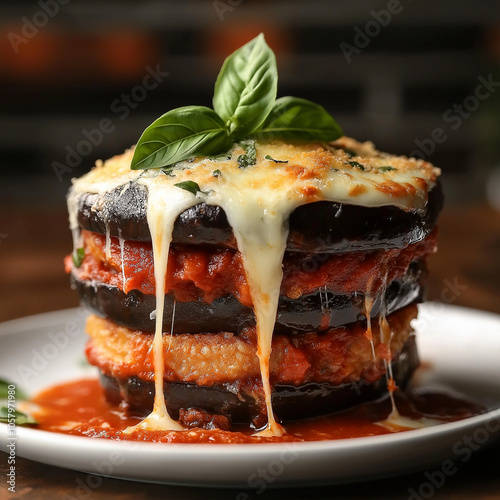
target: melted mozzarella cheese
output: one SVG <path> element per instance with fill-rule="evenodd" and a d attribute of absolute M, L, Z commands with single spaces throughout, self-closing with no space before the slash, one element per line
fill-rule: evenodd
<path fill-rule="evenodd" d="M 153 341 L 153 350 L 155 390 L 154 407 L 152 413 L 136 426 L 129 428 L 124 432 L 129 433 L 137 429 L 158 430 L 183 430 L 182 426 L 173 420 L 168 413 L 164 396 L 164 374 L 163 327 L 165 284 L 169 251 L 174 224 L 179 214 L 196 203 L 196 197 L 190 193 L 164 183 L 152 183 L 151 179 L 143 181 L 148 188 L 149 193 L 148 197 L 147 218 L 152 240 L 154 267 L 156 304 L 155 333 Z"/>
<path fill-rule="evenodd" d="M 256 318 L 259 361 L 268 417 L 268 425 L 261 435 L 281 435 L 283 430 L 274 418 L 269 377 L 269 365 L 272 337 L 277 311 L 282 275 L 282 262 L 288 234 L 288 219 L 293 210 L 300 205 L 320 200 L 374 207 L 392 204 L 404 210 L 420 209 L 425 206 L 428 190 L 433 187 L 439 171 L 426 162 L 378 153 L 369 143 L 361 144 L 346 138 L 327 145 L 316 143 L 294 145 L 278 142 L 257 144 L 257 165 L 245 168 L 238 167 L 237 156 L 246 152 L 236 144 L 231 151 L 229 159 L 215 161 L 205 158 L 179 162 L 168 176 L 160 170 L 130 171 L 132 150 L 96 166 L 90 173 L 75 181 L 68 199 L 71 226 L 76 246 L 78 242 L 78 196 L 85 193 L 103 194 L 122 186 L 124 191 L 132 180 L 144 185 L 148 188 L 147 219 L 152 239 L 156 288 L 156 325 L 153 343 L 155 376 L 155 400 L 153 412 L 136 427 L 151 429 L 183 429 L 168 415 L 163 392 L 163 345 L 162 334 L 165 275 L 174 222 L 181 212 L 201 201 L 222 207 L 233 230 L 242 258 Z M 202 191 L 195 195 L 173 185 L 186 180 L 196 181 Z M 371 306 L 367 295 L 367 316 Z M 285 163 L 275 163 L 270 157 Z"/>
<path fill-rule="evenodd" d="M 209 196 L 208 202 L 215 201 L 224 209 L 237 241 L 238 248 L 241 253 L 255 314 L 258 346 L 257 353 L 259 361 L 268 419 L 267 427 L 258 435 L 265 436 L 280 436 L 284 430 L 275 420 L 271 402 L 271 389 L 269 381 L 269 366 L 272 338 L 277 313 L 282 277 L 282 263 L 288 235 L 287 222 L 289 215 L 296 206 L 295 202 L 286 195 L 286 190 L 279 196 L 263 187 L 258 190 L 249 189 L 245 184 L 227 183 L 218 189 L 215 196 Z"/>

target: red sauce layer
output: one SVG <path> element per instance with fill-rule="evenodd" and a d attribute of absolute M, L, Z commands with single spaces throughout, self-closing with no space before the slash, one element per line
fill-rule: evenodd
<path fill-rule="evenodd" d="M 122 430 L 139 422 L 141 417 L 130 414 L 124 408 L 113 406 L 107 403 L 97 380 L 91 379 L 66 383 L 52 387 L 42 392 L 31 401 L 41 408 L 35 415 L 38 422 L 37 428 L 46 431 L 104 439 L 174 443 L 217 443 L 228 444 L 314 441 L 373 436 L 410 430 L 404 427 L 390 430 L 376 423 L 387 418 L 392 408 L 388 398 L 358 406 L 349 410 L 328 416 L 285 425 L 287 433 L 280 438 L 265 438 L 252 436 L 254 430 L 249 428 L 234 432 L 217 429 L 213 430 L 195 428 L 184 431 L 141 431 L 125 435 Z M 424 417 L 436 419 L 444 423 L 463 419 L 485 412 L 482 408 L 466 401 L 449 396 L 444 393 L 433 393 L 415 392 L 407 394 L 397 391 L 395 395 L 398 408 L 401 414 L 416 419 Z"/>
<path fill-rule="evenodd" d="M 351 252 L 343 254 L 286 254 L 283 263 L 283 279 L 280 293 L 293 299 L 325 287 L 333 293 L 349 294 L 355 291 L 363 292 L 369 289 L 374 295 L 379 290 L 387 272 L 387 283 L 401 277 L 406 273 L 411 262 L 434 252 L 436 248 L 436 229 L 422 241 L 402 249 Z M 166 292 L 174 292 L 176 299 L 182 302 L 196 301 L 201 298 L 209 303 L 222 296 L 232 294 L 244 305 L 251 306 L 251 300 L 240 253 L 236 250 L 182 245 L 171 245 L 165 287 Z M 80 268 L 74 268 L 70 255 L 65 260 L 66 272 L 72 272 L 79 280 L 91 280 L 117 287 L 126 293 L 134 289 L 146 294 L 154 294 L 155 284 L 151 243 L 144 242 L 125 241 L 122 254 L 118 238 L 110 237 L 110 255 L 106 257 L 106 237 L 100 234 L 83 231 L 85 257 Z"/>

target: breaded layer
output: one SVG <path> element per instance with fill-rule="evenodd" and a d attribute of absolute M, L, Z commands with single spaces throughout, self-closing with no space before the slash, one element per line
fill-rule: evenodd
<path fill-rule="evenodd" d="M 288 336 L 274 335 L 270 365 L 272 383 L 299 385 L 311 382 L 327 382 L 334 385 L 362 380 L 372 382 L 385 375 L 384 360 L 388 361 L 399 353 L 412 331 L 410 322 L 417 314 L 417 306 L 411 305 L 391 314 L 387 319 L 391 332 L 390 346 L 380 343 L 379 321 L 373 321 L 374 360 L 371 346 L 364 323 L 359 322 L 346 327 L 333 328 L 322 334 L 312 333 Z M 188 334 L 164 335 L 165 381 L 193 383 L 200 385 L 210 385 L 230 383 L 243 383 L 260 377 L 259 365 L 256 353 L 256 337 L 254 329 L 248 328 L 239 337 L 228 332 L 213 334 Z M 91 316 L 87 323 L 87 332 L 91 338 L 87 346 L 86 352 L 90 363 L 98 367 L 105 374 L 113 377 L 122 378 L 135 376 L 146 381 L 154 380 L 152 344 L 152 335 L 119 326 L 109 320 Z"/>

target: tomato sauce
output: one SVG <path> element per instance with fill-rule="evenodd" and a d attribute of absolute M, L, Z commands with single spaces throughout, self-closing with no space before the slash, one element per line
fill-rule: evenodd
<path fill-rule="evenodd" d="M 286 434 L 280 437 L 257 437 L 253 435 L 255 429 L 241 428 L 231 432 L 218 429 L 211 430 L 194 428 L 182 432 L 176 431 L 140 431 L 130 434 L 124 434 L 123 430 L 141 421 L 142 416 L 129 413 L 123 406 L 114 406 L 106 401 L 97 379 L 83 379 L 54 386 L 42 392 L 31 401 L 38 409 L 32 412 L 39 423 L 36 427 L 41 430 L 72 435 L 115 440 L 179 443 L 211 443 L 230 444 L 309 441 L 331 440 L 372 436 L 407 431 L 408 427 L 387 428 L 377 423 L 387 418 L 391 410 L 390 399 L 386 397 L 374 402 L 361 404 L 351 409 L 328 416 L 285 424 Z M 414 419 L 432 418 L 444 423 L 464 419 L 484 412 L 483 408 L 464 400 L 443 393 L 415 391 L 406 394 L 400 391 L 395 392 L 397 407 L 401 414 Z"/>
<path fill-rule="evenodd" d="M 436 250 L 436 229 L 423 240 L 405 248 L 376 251 L 364 251 L 327 255 L 287 253 L 283 261 L 283 279 L 281 289 L 281 294 L 293 299 L 325 287 L 334 293 L 345 294 L 366 290 L 369 282 L 371 292 L 376 294 L 385 281 L 389 283 L 405 274 L 411 262 L 422 258 Z M 243 267 L 240 253 L 231 249 L 198 247 L 187 245 L 171 245 L 165 287 L 166 292 L 173 291 L 180 302 L 191 302 L 201 298 L 208 303 L 227 294 L 233 294 L 243 305 L 252 306 L 251 299 Z M 124 241 L 122 254 L 118 238 L 110 237 L 109 254 L 106 258 L 106 236 L 83 230 L 85 256 L 80 268 L 74 268 L 71 256 L 66 257 L 65 266 L 68 273 L 73 272 L 77 279 L 95 281 L 117 287 L 126 293 L 134 289 L 146 294 L 154 294 L 155 286 L 152 249 L 151 244 L 146 242 Z M 387 278 L 383 274 L 383 269 L 388 269 Z"/>

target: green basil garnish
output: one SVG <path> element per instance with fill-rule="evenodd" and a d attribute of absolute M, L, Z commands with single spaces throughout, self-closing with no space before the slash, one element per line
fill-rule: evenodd
<path fill-rule="evenodd" d="M 217 169 L 213 171 L 212 174 L 215 177 L 220 177 L 222 174 L 220 170 L 221 169 Z"/>
<path fill-rule="evenodd" d="M 85 248 L 81 247 L 75 250 L 72 255 L 72 259 L 74 264 L 77 268 L 81 267 L 82 264 L 85 256 Z"/>
<path fill-rule="evenodd" d="M 0 400 L 8 399 L 9 393 L 9 386 L 14 385 L 15 389 L 15 396 L 17 400 L 24 400 L 28 399 L 27 395 L 20 389 L 14 384 L 4 379 L 0 379 Z"/>
<path fill-rule="evenodd" d="M 382 167 L 378 167 L 378 170 L 382 172 L 397 170 L 395 167 L 389 166 L 380 166 Z"/>
<path fill-rule="evenodd" d="M 2 406 L 0 409 L 0 423 L 9 423 L 9 419 L 10 420 L 14 419 L 17 426 L 29 425 L 33 425 L 38 423 L 34 418 L 22 412 L 15 410 L 9 411 L 8 407 Z"/>
<path fill-rule="evenodd" d="M 175 174 L 173 173 L 174 167 L 172 166 L 168 167 L 166 167 L 161 169 L 164 174 L 170 177 L 175 177 Z"/>
<path fill-rule="evenodd" d="M 226 153 L 227 154 L 222 154 L 215 156 L 211 156 L 208 158 L 212 161 L 216 161 L 231 160 L 231 155 Z"/>
<path fill-rule="evenodd" d="M 364 171 L 365 169 L 364 165 L 361 164 L 361 163 L 354 161 L 349 161 L 348 164 L 352 166 L 360 169 Z"/>
<path fill-rule="evenodd" d="M 273 158 L 269 155 L 267 155 L 266 154 L 265 159 L 272 161 L 276 163 L 288 163 L 288 160 L 278 160 Z"/>
<path fill-rule="evenodd" d="M 3 403 L 9 401 L 9 406 L 0 406 L 0 423 L 10 423 L 14 419 L 16 425 L 21 426 L 23 425 L 38 424 L 32 417 L 14 409 L 13 407 L 9 408 L 11 402 L 17 402 L 28 399 L 26 394 L 14 384 L 1 378 L 0 381 L 0 399 Z"/>
<path fill-rule="evenodd" d="M 233 141 L 229 138 L 223 120 L 210 108 L 199 106 L 187 106 L 169 111 L 156 120 L 143 132 L 135 150 L 131 166 L 132 169 L 145 169 L 163 167 L 182 161 L 194 156 L 211 155 L 229 149 Z"/>
<path fill-rule="evenodd" d="M 202 192 L 199 186 L 196 182 L 188 180 L 189 181 L 185 181 L 178 183 L 174 184 L 174 187 L 175 186 L 190 192 L 196 196 L 198 192 Z"/>
<path fill-rule="evenodd" d="M 330 114 L 321 106 L 305 99 L 288 96 L 277 99 L 271 112 L 256 135 L 260 138 L 278 136 L 281 138 L 292 139 L 332 141 L 342 136 L 342 130 Z"/>
<path fill-rule="evenodd" d="M 246 141 L 241 141 L 240 144 L 246 152 L 244 155 L 239 155 L 237 159 L 240 168 L 245 168 L 249 166 L 252 166 L 256 164 L 256 155 L 255 140 L 248 140 Z"/>
<path fill-rule="evenodd" d="M 286 97 L 276 100 L 278 78 L 275 55 L 261 34 L 226 58 L 216 81 L 213 100 L 213 109 L 201 106 L 188 106 L 171 110 L 160 117 L 143 132 L 136 146 L 131 164 L 131 169 L 144 169 L 165 167 L 193 157 L 218 155 L 229 149 L 234 143 L 252 136 L 267 139 L 275 138 L 330 141 L 337 139 L 343 132 L 334 119 L 323 107 L 310 101 L 294 97 Z M 238 162 L 242 167 L 252 164 L 250 159 L 241 158 Z"/>
<path fill-rule="evenodd" d="M 232 138 L 236 141 L 249 135 L 259 127 L 271 111 L 277 95 L 277 84 L 278 76 L 275 55 L 265 41 L 262 33 L 229 56 L 224 62 L 216 81 L 213 100 L 214 109 L 224 121 Z"/>

